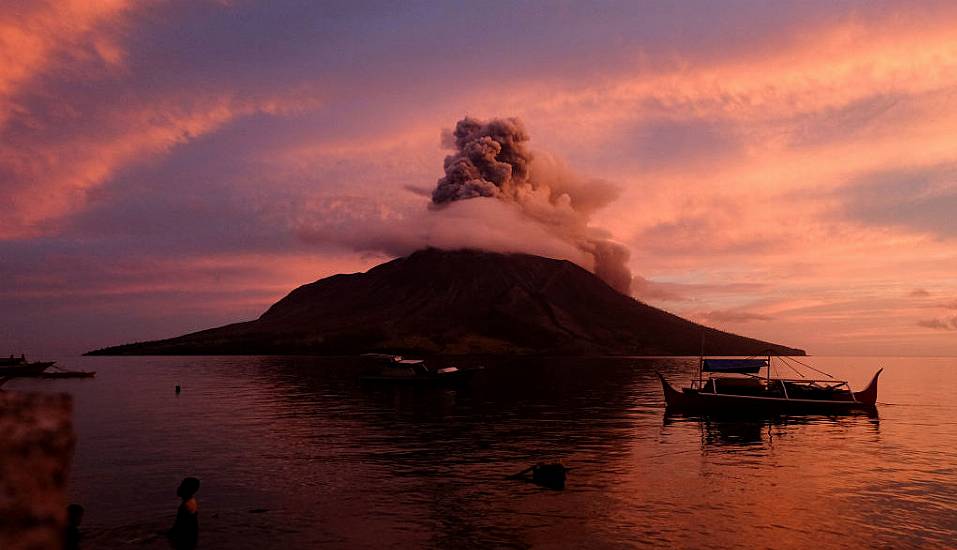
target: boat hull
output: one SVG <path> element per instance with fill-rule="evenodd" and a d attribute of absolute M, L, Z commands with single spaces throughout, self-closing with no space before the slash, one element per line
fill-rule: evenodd
<path fill-rule="evenodd" d="M 16 377 L 39 376 L 41 373 L 54 364 L 54 362 L 35 362 L 33 363 L 22 363 L 12 366 L 4 366 L 0 367 L 0 377 Z"/>
<path fill-rule="evenodd" d="M 466 380 L 470 377 L 465 371 L 450 375 L 426 375 L 404 376 L 372 375 L 365 375 L 360 377 L 360 381 L 368 383 L 379 383 L 409 385 L 434 385 L 459 383 Z"/>
<path fill-rule="evenodd" d="M 672 387 L 662 375 L 658 373 L 662 386 L 667 409 L 710 414 L 748 414 L 752 413 L 793 414 L 842 414 L 861 411 L 868 412 L 876 409 L 876 391 L 878 372 L 871 383 L 865 390 L 853 394 L 855 398 L 842 400 L 808 399 L 789 399 L 777 397 L 770 397 L 703 392 L 692 390 L 679 390 Z"/>

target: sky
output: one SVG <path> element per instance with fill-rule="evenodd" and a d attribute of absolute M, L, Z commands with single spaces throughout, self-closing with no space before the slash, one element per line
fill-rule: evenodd
<path fill-rule="evenodd" d="M 640 300 L 710 326 L 806 349 L 817 355 L 957 355 L 957 23 L 957 5 L 947 2 L 613 2 L 586 6 L 571 2 L 491 2 L 456 6 L 443 2 L 11 0 L 0 7 L 0 353 L 73 354 L 108 345 L 159 338 L 254 318 L 294 287 L 335 273 L 362 271 L 423 244 L 476 246 L 555 255 L 564 254 L 538 221 L 485 197 L 432 208 L 429 197 L 442 175 L 451 130 L 461 118 L 518 117 L 536 160 L 604 193 L 583 219 L 591 233 L 628 248 L 633 294 Z"/>

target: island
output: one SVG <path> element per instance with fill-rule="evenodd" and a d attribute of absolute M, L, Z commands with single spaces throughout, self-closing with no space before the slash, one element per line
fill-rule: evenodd
<path fill-rule="evenodd" d="M 272 354 L 349 355 L 373 352 L 425 355 L 502 355 L 511 354 L 596 356 L 601 355 L 698 355 L 703 350 L 708 355 L 805 355 L 803 350 L 733 334 L 695 323 L 618 292 L 589 271 L 569 261 L 526 254 L 428 248 L 384 263 L 361 273 L 335 275 L 299 287 L 267 309 L 258 319 L 222 326 L 167 339 L 121 345 L 91 351 L 87 355 L 261 355 Z"/>

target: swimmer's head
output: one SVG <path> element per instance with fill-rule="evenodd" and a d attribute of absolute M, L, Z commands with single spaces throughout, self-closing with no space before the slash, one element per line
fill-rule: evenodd
<path fill-rule="evenodd" d="M 177 490 L 177 496 L 183 499 L 187 499 L 192 498 L 199 489 L 200 485 L 200 481 L 196 478 L 192 477 L 186 477 L 180 484 Z"/>

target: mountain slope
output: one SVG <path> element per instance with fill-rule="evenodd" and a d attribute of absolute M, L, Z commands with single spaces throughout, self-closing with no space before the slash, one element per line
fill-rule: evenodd
<path fill-rule="evenodd" d="M 269 308 L 259 319 L 189 334 L 177 338 L 112 347 L 90 352 L 99 355 L 147 354 L 347 354 L 380 351 L 427 354 L 489 354 L 512 353 L 557 354 L 629 354 L 698 355 L 704 333 L 706 353 L 714 355 L 752 355 L 766 352 L 803 355 L 803 351 L 706 328 L 622 295 L 589 272 L 571 262 L 521 254 L 501 254 L 467 250 L 451 251 L 428 249 L 379 265 L 364 273 L 332 276 L 300 287 Z"/>

